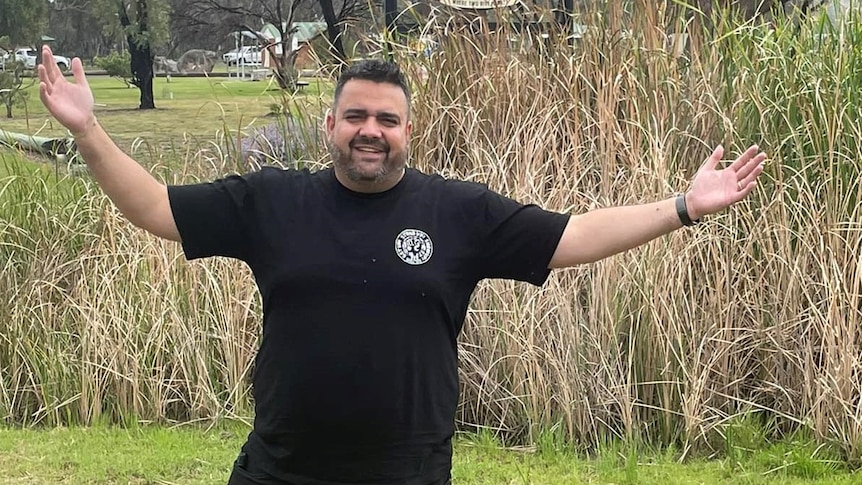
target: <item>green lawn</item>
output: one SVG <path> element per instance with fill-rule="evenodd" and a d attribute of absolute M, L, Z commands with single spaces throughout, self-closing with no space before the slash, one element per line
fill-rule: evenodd
<path fill-rule="evenodd" d="M 174 77 L 169 81 L 162 77 L 154 79 L 154 96 L 157 110 L 138 111 L 140 91 L 135 88 L 128 88 L 119 80 L 103 76 L 88 78 L 96 103 L 95 112 L 102 125 L 124 149 L 130 149 L 136 140 L 148 144 L 155 144 L 164 149 L 177 149 L 190 140 L 204 141 L 213 139 L 216 134 L 228 130 L 232 132 L 252 126 L 274 122 L 272 105 L 283 105 L 285 100 L 276 84 L 266 81 L 245 81 L 234 78 L 196 78 Z M 14 107 L 12 119 L 0 118 L 0 129 L 34 135 L 51 136 L 64 136 L 66 130 L 48 114 L 38 97 L 38 85 L 29 87 L 26 105 Z M 323 108 L 331 95 L 331 83 L 321 80 L 309 80 L 309 85 L 288 100 L 292 109 L 297 105 Z"/>
<path fill-rule="evenodd" d="M 0 484 L 225 484 L 230 466 L 248 431 L 244 424 L 227 424 L 208 430 L 194 425 L 175 428 L 142 426 L 125 429 L 111 427 L 63 428 L 45 430 L 0 428 Z M 651 484 L 662 485 L 685 484 L 847 484 L 860 483 L 862 476 L 845 472 L 833 472 L 828 464 L 822 468 L 799 467 L 792 452 L 781 451 L 783 447 L 758 452 L 745 461 L 731 466 L 727 460 L 679 464 L 673 454 L 634 456 L 610 449 L 594 459 L 583 459 L 565 451 L 506 450 L 490 439 L 472 436 L 459 438 L 456 443 L 453 470 L 454 485 L 497 485 Z"/>

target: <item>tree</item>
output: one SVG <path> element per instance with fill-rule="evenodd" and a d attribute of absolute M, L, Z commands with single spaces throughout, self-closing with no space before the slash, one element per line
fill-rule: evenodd
<path fill-rule="evenodd" d="M 190 49 L 207 49 L 217 51 L 224 51 L 228 42 L 231 48 L 235 45 L 231 34 L 236 31 L 236 27 L 225 22 L 224 21 L 222 12 L 215 10 L 204 12 L 197 11 L 194 16 L 189 14 L 193 0 L 170 0 L 172 13 L 171 18 L 170 36 L 168 48 L 164 54 L 175 59 Z"/>
<path fill-rule="evenodd" d="M 271 58 L 275 60 L 274 73 L 281 89 L 293 89 L 296 84 L 297 76 L 294 63 L 296 55 L 291 49 L 294 30 L 293 26 L 298 10 L 311 4 L 312 0 L 188 0 L 184 16 L 190 22 L 198 22 L 206 18 L 218 18 L 221 23 L 231 26 L 236 30 L 254 33 L 259 43 L 267 48 Z M 280 39 L 276 43 L 265 37 L 259 32 L 262 23 L 269 23 L 277 32 Z M 282 55 L 276 55 L 280 49 Z M 215 17 L 213 13 L 220 14 Z"/>
<path fill-rule="evenodd" d="M 0 103 L 6 108 L 6 118 L 13 118 L 13 107 L 17 104 L 25 102 L 27 95 L 27 89 L 34 84 L 35 79 L 30 77 L 27 83 L 23 75 L 24 69 L 23 64 L 19 62 L 11 62 L 12 65 L 7 65 L 4 71 L 0 71 Z"/>
<path fill-rule="evenodd" d="M 169 13 L 169 7 L 165 0 L 91 0 L 90 11 L 99 18 L 106 28 L 124 37 L 130 56 L 131 83 L 140 89 L 140 109 L 154 109 L 153 81 L 154 73 L 153 67 L 154 55 L 153 48 L 166 42 Z"/>
<path fill-rule="evenodd" d="M 47 14 L 48 0 L 0 0 L 0 33 L 7 37 L 11 44 L 31 46 L 39 41 L 47 22 Z"/>
<path fill-rule="evenodd" d="M 0 102 L 6 109 L 6 118 L 13 118 L 13 108 L 15 105 L 25 101 L 27 94 L 27 89 L 35 83 L 35 78 L 30 78 L 28 83 L 25 84 L 25 79 L 23 75 L 24 67 L 22 63 L 18 62 L 13 59 L 9 59 L 4 61 L 0 60 L 3 64 L 3 70 L 0 70 Z M 5 49 L 11 49 L 8 36 L 2 36 L 0 39 L 0 48 Z"/>
<path fill-rule="evenodd" d="M 344 23 L 348 18 L 352 17 L 359 7 L 359 3 L 355 0 L 342 0 L 340 10 L 337 14 L 332 0 L 317 0 L 327 26 L 327 36 L 329 43 L 331 53 L 341 65 L 346 64 L 347 58 L 343 43 Z"/>
<path fill-rule="evenodd" d="M 227 25 L 236 30 L 252 32 L 258 35 L 258 41 L 269 49 L 272 58 L 278 60 L 274 70 L 275 77 L 283 89 L 294 89 L 297 75 L 295 67 L 296 52 L 291 49 L 294 32 L 294 21 L 301 19 L 309 20 L 322 14 L 327 26 L 327 34 L 334 57 L 341 62 L 345 62 L 346 56 L 341 37 L 344 21 L 356 11 L 361 0 L 173 0 L 184 5 L 181 15 L 186 26 L 198 25 L 211 19 L 216 19 L 215 29 L 219 25 Z M 277 46 L 258 34 L 261 23 L 268 23 L 279 31 L 280 42 Z M 281 56 L 275 55 L 278 50 L 282 52 Z"/>
<path fill-rule="evenodd" d="M 82 25 L 88 26 L 99 25 L 100 21 L 89 9 L 88 0 L 52 0 L 48 19 L 47 32 L 56 39 L 52 46 L 56 52 L 69 56 L 87 59 L 108 54 L 115 50 L 116 40 L 116 34 L 107 29 L 89 28 L 81 28 Z"/>

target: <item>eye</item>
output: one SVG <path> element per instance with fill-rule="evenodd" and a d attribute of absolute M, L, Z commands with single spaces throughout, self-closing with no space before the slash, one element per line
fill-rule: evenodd
<path fill-rule="evenodd" d="M 397 126 L 399 124 L 397 119 L 385 117 L 380 119 L 380 123 L 384 125 L 384 126 L 391 127 Z"/>

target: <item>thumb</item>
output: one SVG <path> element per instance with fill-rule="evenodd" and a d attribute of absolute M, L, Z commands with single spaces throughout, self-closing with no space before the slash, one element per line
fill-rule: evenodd
<path fill-rule="evenodd" d="M 723 146 L 719 144 L 715 148 L 710 156 L 708 157 L 698 171 L 711 170 L 715 170 L 718 165 L 722 159 L 724 151 Z"/>

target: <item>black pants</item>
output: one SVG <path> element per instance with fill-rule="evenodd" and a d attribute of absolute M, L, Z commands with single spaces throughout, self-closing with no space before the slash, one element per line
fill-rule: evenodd
<path fill-rule="evenodd" d="M 247 455 L 241 454 L 234 465 L 227 485 L 300 485 L 276 479 L 265 473 L 255 468 L 248 460 Z M 451 479 L 445 479 L 421 485 L 451 485 Z"/>

